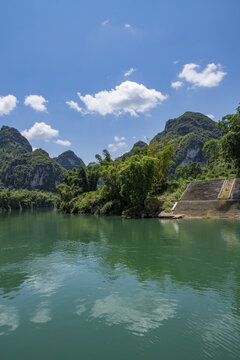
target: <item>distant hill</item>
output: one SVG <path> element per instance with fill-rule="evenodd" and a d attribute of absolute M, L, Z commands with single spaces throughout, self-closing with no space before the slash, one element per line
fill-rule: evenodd
<path fill-rule="evenodd" d="M 148 146 L 147 143 L 146 143 L 142 141 L 139 141 L 135 143 L 130 151 L 124 154 L 119 158 L 124 161 L 125 160 L 129 157 L 133 155 L 134 154 L 136 154 L 143 150 L 143 148 L 147 147 Z"/>
<path fill-rule="evenodd" d="M 216 122 L 212 120 L 208 117 L 200 113 L 194 112 L 186 112 L 178 118 L 167 120 L 164 131 L 157 134 L 151 141 L 151 142 L 155 140 L 159 143 L 165 140 L 167 141 L 181 137 L 183 138 L 179 143 L 173 157 L 173 161 L 175 162 L 174 168 L 180 165 L 184 165 L 189 163 L 193 161 L 196 162 L 200 162 L 202 165 L 206 163 L 206 159 L 202 151 L 202 148 L 205 142 L 212 139 L 218 139 L 221 134 L 217 127 Z"/>
<path fill-rule="evenodd" d="M 58 157 L 54 158 L 59 164 L 67 170 L 71 170 L 74 168 L 78 168 L 81 166 L 85 166 L 85 165 L 82 159 L 77 156 L 73 151 L 69 150 L 68 150 L 59 155 Z"/>
<path fill-rule="evenodd" d="M 13 189 L 24 189 L 35 190 L 56 191 L 56 186 L 62 182 L 64 170 L 63 167 L 54 160 L 50 158 L 48 153 L 40 149 L 33 151 L 31 146 L 27 139 L 21 135 L 19 131 L 14 128 L 3 126 L 0 131 L 0 183 L 1 187 L 7 187 Z"/>
<path fill-rule="evenodd" d="M 23 136 L 21 134 L 17 129 L 6 126 L 2 126 L 1 130 L 0 131 L 0 149 L 8 153 L 13 153 L 17 154 L 22 153 L 32 152 L 32 147 L 26 138 Z"/>

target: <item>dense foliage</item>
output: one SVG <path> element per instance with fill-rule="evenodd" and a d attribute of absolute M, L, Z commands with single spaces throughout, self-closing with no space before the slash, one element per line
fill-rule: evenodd
<path fill-rule="evenodd" d="M 86 168 L 70 171 L 64 176 L 64 182 L 58 187 L 61 197 L 61 209 L 68 212 L 86 212 L 104 214 L 112 214 L 139 215 L 139 213 L 144 212 L 144 202 L 148 195 L 152 195 L 159 188 L 164 189 L 166 186 L 169 168 L 172 163 L 171 159 L 174 147 L 174 144 L 168 144 L 160 153 L 154 142 L 147 150 L 147 153 L 136 154 L 129 157 L 124 161 L 120 159 L 112 160 L 108 151 L 104 149 L 103 156 L 95 155 L 98 162 Z"/>
<path fill-rule="evenodd" d="M 56 186 L 62 181 L 64 169 L 54 160 L 49 157 L 48 153 L 43 150 L 39 149 L 32 151 L 32 148 L 27 139 L 20 134 L 16 129 L 5 126 L 4 125 L 0 131 L 0 186 L 12 189 L 22 189 L 50 191 L 56 191 Z"/>
<path fill-rule="evenodd" d="M 175 174 L 176 178 L 180 178 L 185 179 L 191 178 L 195 179 L 196 178 L 200 175 L 202 174 L 202 169 L 200 163 L 192 162 L 191 163 L 180 166 L 176 169 Z"/>
<path fill-rule="evenodd" d="M 20 134 L 20 132 L 14 128 L 13 128 L 6 126 L 2 126 L 1 130 L 0 131 L 0 148 L 3 152 L 7 153 L 11 153 L 17 155 L 28 152 L 32 152 L 32 147 L 26 138 Z"/>
<path fill-rule="evenodd" d="M 4 189 L 4 190 L 0 192 L 0 210 L 4 210 L 23 209 L 27 208 L 46 207 L 52 207 L 56 205 L 59 197 L 55 194 L 37 191 L 20 190 L 12 191 L 8 189 Z"/>
<path fill-rule="evenodd" d="M 44 151 L 40 149 L 33 151 L 27 140 L 15 129 L 3 127 L 0 132 L 0 189 L 1 199 L 0 208 L 6 209 L 53 205 L 56 201 L 56 196 L 35 191 L 31 193 L 25 190 L 11 191 L 5 189 L 35 189 L 47 191 L 56 191 L 56 185 L 60 196 L 58 205 L 61 210 L 71 213 L 112 214 L 121 214 L 132 217 L 145 216 L 156 216 L 161 209 L 170 211 L 174 202 L 179 199 L 189 181 L 229 177 L 234 177 L 240 173 L 240 106 L 235 114 L 225 115 L 218 124 L 202 114 L 188 112 L 176 119 L 172 119 L 167 122 L 164 131 L 156 136 L 148 145 L 141 141 L 136 143 L 131 151 L 112 161 L 109 151 L 103 150 L 103 156 L 96 155 L 96 162 L 91 163 L 87 166 L 79 166 L 79 159 L 71 150 L 64 153 L 59 157 L 65 167 L 72 167 L 75 161 L 77 166 L 71 170 L 67 171 Z"/>
<path fill-rule="evenodd" d="M 238 107 L 236 113 L 227 115 L 222 118 L 218 123 L 218 127 L 221 131 L 222 135 L 219 140 L 212 140 L 205 143 L 203 150 L 208 158 L 208 167 L 215 175 L 218 171 L 224 173 L 226 176 L 232 174 L 239 176 L 240 172 L 240 107 Z"/>
<path fill-rule="evenodd" d="M 234 167 L 238 170 L 238 174 L 240 170 L 240 105 L 237 109 L 236 114 L 232 114 L 224 116 L 217 126 L 222 130 L 223 134 L 219 142 L 220 147 L 220 151 L 225 161 L 229 162 L 233 161 Z"/>
<path fill-rule="evenodd" d="M 166 139 L 167 141 L 175 139 L 179 139 L 178 144 L 175 148 L 173 156 L 174 165 L 171 173 L 173 173 L 177 166 L 187 164 L 190 162 L 198 162 L 203 166 L 206 162 L 206 157 L 202 150 L 204 143 L 212 139 L 218 139 L 221 135 L 221 131 L 219 131 L 215 122 L 206 116 L 200 113 L 190 112 L 186 112 L 178 118 L 167 120 L 164 131 L 156 135 L 153 139 L 159 143 Z"/>
<path fill-rule="evenodd" d="M 46 191 L 56 191 L 56 186 L 61 182 L 63 174 L 63 170 L 59 164 L 49 157 L 48 153 L 40 149 L 38 149 L 32 152 L 29 152 L 18 155 L 11 153 L 0 152 L 0 177 L 2 184 L 6 187 L 13 189 L 25 189 L 34 190 L 36 189 Z"/>
<path fill-rule="evenodd" d="M 196 113 L 186 113 L 180 117 L 167 122 L 164 132 L 157 135 L 148 145 L 142 142 L 136 143 L 131 151 L 113 161 L 108 151 L 103 150 L 103 157 L 96 155 L 97 162 L 85 168 L 81 167 L 68 172 L 64 175 L 64 182 L 58 188 L 61 197 L 60 208 L 67 212 L 102 214 L 121 214 L 129 216 L 151 216 L 161 209 L 170 211 L 174 202 L 180 198 L 189 181 L 211 179 L 226 176 L 235 176 L 240 166 L 240 153 L 238 147 L 240 143 L 240 115 L 238 107 L 237 114 L 225 116 L 218 125 L 206 116 Z M 174 173 L 169 177 L 169 170 L 174 168 L 174 159 L 183 160 L 183 165 L 177 166 Z M 192 152 L 199 161 L 188 161 Z"/>
<path fill-rule="evenodd" d="M 135 155 L 145 153 L 147 152 L 147 148 L 148 146 L 145 142 L 141 141 L 139 141 L 135 143 L 130 151 L 125 153 L 120 157 L 122 159 L 120 160 L 125 160 L 133 155 Z"/>

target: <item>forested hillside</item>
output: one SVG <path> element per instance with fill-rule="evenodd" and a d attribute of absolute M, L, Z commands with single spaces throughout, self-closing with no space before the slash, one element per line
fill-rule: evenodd
<path fill-rule="evenodd" d="M 163 142 L 167 142 L 174 139 L 179 139 L 178 145 L 175 148 L 173 156 L 174 165 L 174 169 L 180 166 L 194 162 L 198 162 L 202 165 L 206 164 L 207 159 L 202 150 L 205 143 L 206 142 L 212 139 L 219 139 L 221 135 L 221 131 L 217 127 L 217 123 L 201 113 L 193 112 L 186 112 L 178 118 L 167 120 L 164 131 L 157 134 L 152 140 L 160 144 Z"/>
<path fill-rule="evenodd" d="M 67 170 L 71 170 L 74 168 L 78 168 L 81 166 L 85 166 L 85 165 L 82 159 L 77 156 L 73 151 L 69 150 L 68 150 L 59 155 L 58 157 L 54 158 L 61 166 Z"/>
<path fill-rule="evenodd" d="M 224 116 L 217 124 L 209 118 L 199 113 L 186 113 L 176 119 L 172 119 L 167 122 L 164 131 L 155 136 L 148 146 L 141 142 L 136 143 L 132 150 L 121 157 L 113 160 L 107 150 L 103 150 L 103 157 L 98 154 L 96 156 L 96 163 L 65 173 L 63 182 L 58 188 L 61 197 L 60 210 L 71 213 L 86 213 L 107 215 L 120 214 L 129 217 L 153 217 L 158 216 L 160 210 L 171 211 L 174 202 L 178 200 L 186 187 L 189 181 L 238 176 L 240 169 L 239 145 L 240 141 L 240 107 L 236 114 Z M 176 169 L 175 173 L 169 176 L 171 169 Z"/>
<path fill-rule="evenodd" d="M 6 188 L 14 190 L 23 189 L 56 192 L 57 188 L 61 196 L 60 209 L 69 212 L 86 212 L 104 214 L 124 214 L 128 216 L 149 216 L 158 211 L 160 198 L 169 202 L 168 207 L 171 208 L 171 201 L 178 198 L 186 185 L 186 181 L 238 174 L 240 168 L 239 151 L 239 107 L 236 114 L 225 116 L 218 124 L 203 114 L 188 112 L 177 118 L 168 120 L 164 130 L 153 138 L 148 145 L 141 141 L 137 142 L 130 151 L 114 161 L 107 150 L 103 150 L 103 157 L 96 154 L 96 161 L 85 166 L 84 162 L 71 151 L 66 151 L 53 160 L 46 151 L 39 149 L 33 151 L 29 142 L 16 129 L 5 126 L 0 130 L 0 185 L 2 189 Z M 159 197 L 153 202 L 149 202 L 149 197 Z M 162 194 L 176 194 L 172 198 Z M 14 202 L 17 195 L 13 195 Z"/>
<path fill-rule="evenodd" d="M 1 187 L 13 189 L 43 190 L 46 191 L 56 191 L 56 186 L 60 184 L 63 179 L 63 175 L 64 169 L 54 160 L 49 157 L 48 153 L 43 150 L 39 149 L 32 151 L 32 147 L 26 138 L 22 136 L 18 130 L 5 126 L 4 125 L 0 131 L 0 177 Z"/>

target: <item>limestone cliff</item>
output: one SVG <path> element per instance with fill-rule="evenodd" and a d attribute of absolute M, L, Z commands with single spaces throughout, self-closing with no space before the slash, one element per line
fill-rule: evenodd
<path fill-rule="evenodd" d="M 208 117 L 200 113 L 192 112 L 186 112 L 178 118 L 167 120 L 164 131 L 157 134 L 151 141 L 157 141 L 159 143 L 164 140 L 171 140 L 176 139 L 181 137 L 173 157 L 173 161 L 175 162 L 174 168 L 180 165 L 184 165 L 193 162 L 200 162 L 203 166 L 206 162 L 206 159 L 202 151 L 203 146 L 206 141 L 213 139 L 218 139 L 221 134 L 217 127 L 216 122 L 212 120 Z"/>
<path fill-rule="evenodd" d="M 64 170 L 55 160 L 50 158 L 48 153 L 40 149 L 33 151 L 31 146 L 27 139 L 20 134 L 16 129 L 5 126 L 4 125 L 0 131 L 0 181 L 1 187 L 7 187 L 11 189 L 24 189 L 35 190 L 56 191 L 56 186 L 62 182 Z"/>

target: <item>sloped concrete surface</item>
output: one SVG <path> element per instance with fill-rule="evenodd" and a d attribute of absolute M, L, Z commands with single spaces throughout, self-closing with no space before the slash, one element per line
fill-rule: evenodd
<path fill-rule="evenodd" d="M 212 217 L 225 217 L 240 218 L 240 179 L 236 179 L 231 193 L 230 199 L 218 199 L 218 196 L 221 190 L 224 183 L 224 179 L 217 180 L 203 181 L 194 182 L 190 183 L 187 189 L 183 195 L 181 199 L 177 204 L 172 212 L 173 215 L 182 214 L 188 217 L 201 217 L 206 215 L 210 215 Z"/>
<path fill-rule="evenodd" d="M 224 179 L 216 179 L 218 180 L 202 181 L 198 181 L 190 183 L 182 198 L 181 197 L 181 201 L 186 201 L 205 200 L 215 200 L 218 198 L 219 192 L 220 192 L 224 182 Z"/>
<path fill-rule="evenodd" d="M 238 178 L 239 179 L 235 179 L 234 185 L 232 190 L 231 197 L 230 195 L 231 199 L 240 199 L 240 179 Z"/>

